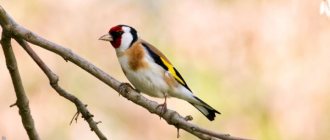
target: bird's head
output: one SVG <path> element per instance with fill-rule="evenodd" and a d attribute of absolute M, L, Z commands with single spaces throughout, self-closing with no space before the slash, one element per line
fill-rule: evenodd
<path fill-rule="evenodd" d="M 129 48 L 138 38 L 137 31 L 132 27 L 125 25 L 118 25 L 111 28 L 108 33 L 100 37 L 99 40 L 108 41 L 109 41 L 116 50 L 119 49 L 124 51 L 125 50 Z"/>

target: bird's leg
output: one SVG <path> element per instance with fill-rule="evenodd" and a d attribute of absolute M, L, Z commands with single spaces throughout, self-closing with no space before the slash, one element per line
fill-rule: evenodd
<path fill-rule="evenodd" d="M 165 97 L 165 100 L 163 104 L 159 104 L 156 108 L 157 109 L 160 107 L 162 107 L 161 112 L 161 116 L 165 114 L 167 110 L 167 95 L 163 96 Z"/>

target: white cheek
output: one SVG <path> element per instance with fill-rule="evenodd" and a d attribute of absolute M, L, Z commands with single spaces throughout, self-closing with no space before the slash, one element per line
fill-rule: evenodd
<path fill-rule="evenodd" d="M 133 36 L 129 33 L 125 33 L 122 35 L 121 46 L 121 47 L 125 48 L 124 47 L 128 48 L 130 44 L 133 40 Z"/>
<path fill-rule="evenodd" d="M 119 52 L 122 52 L 129 48 L 131 44 L 132 40 L 133 42 L 133 37 L 130 32 L 129 29 L 124 28 L 124 34 L 123 34 L 121 39 L 121 43 L 120 47 L 116 49 L 118 53 Z"/>

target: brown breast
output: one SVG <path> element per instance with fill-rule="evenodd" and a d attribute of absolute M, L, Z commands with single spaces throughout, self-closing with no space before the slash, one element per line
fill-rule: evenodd
<path fill-rule="evenodd" d="M 133 44 L 132 45 L 130 48 L 126 50 L 125 55 L 129 56 L 128 57 L 129 65 L 131 69 L 135 71 L 141 69 L 146 68 L 148 65 L 143 58 L 144 58 L 145 54 L 146 55 L 143 47 L 140 41 L 140 39 Z"/>

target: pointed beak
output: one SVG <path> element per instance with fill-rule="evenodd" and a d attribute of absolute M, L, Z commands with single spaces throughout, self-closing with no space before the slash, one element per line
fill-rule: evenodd
<path fill-rule="evenodd" d="M 113 41 L 112 35 L 111 37 L 109 34 L 106 34 L 102 36 L 98 39 L 100 40 L 107 41 Z"/>

